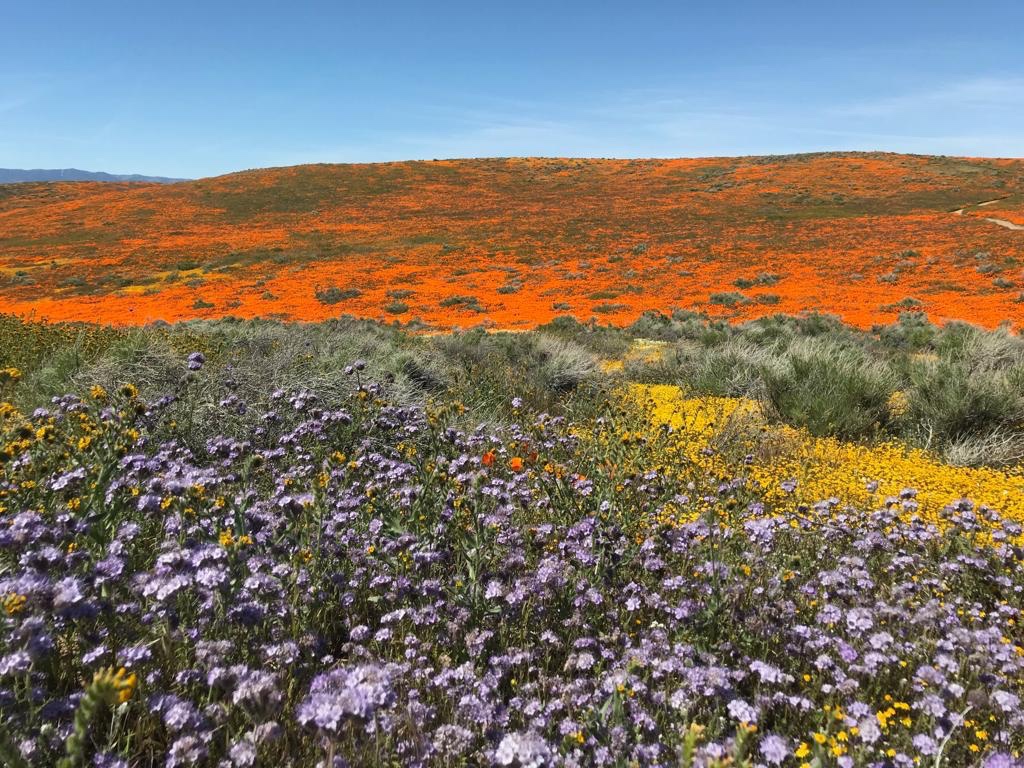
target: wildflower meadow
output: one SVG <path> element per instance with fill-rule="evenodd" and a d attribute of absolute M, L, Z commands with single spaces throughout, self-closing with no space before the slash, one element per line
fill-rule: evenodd
<path fill-rule="evenodd" d="M 36 342 L 1 373 L 0 460 L 0 761 L 7 766 L 634 766 L 1017 766 L 1024 750 L 1024 540 L 1018 476 L 1012 467 L 952 468 L 922 447 L 896 452 L 885 440 L 853 444 L 752 415 L 741 429 L 724 417 L 757 410 L 755 401 L 717 399 L 602 372 L 599 351 L 615 345 L 597 329 L 584 341 L 522 334 L 458 347 L 458 339 L 415 338 L 355 321 L 335 327 L 197 326 L 96 336 L 86 327 L 52 329 L 8 322 L 7 332 Z M 958 491 L 965 477 L 990 496 L 970 500 Z M 647 354 L 648 378 L 664 374 L 664 360 Z"/>

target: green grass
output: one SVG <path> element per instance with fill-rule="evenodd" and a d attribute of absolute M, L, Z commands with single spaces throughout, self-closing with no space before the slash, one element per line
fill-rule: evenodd
<path fill-rule="evenodd" d="M 507 382 L 525 380 L 527 397 L 540 408 L 585 407 L 583 400 L 570 395 L 578 388 L 592 392 L 616 386 L 616 378 L 598 373 L 596 360 L 623 358 L 635 338 L 664 341 L 658 362 L 631 361 L 626 372 L 633 380 L 677 384 L 690 392 L 760 399 L 771 417 L 816 433 L 866 441 L 888 436 L 931 449 L 958 463 L 1003 464 L 1024 451 L 1024 340 L 1007 330 L 986 331 L 960 322 L 938 328 L 916 312 L 903 312 L 896 322 L 865 332 L 827 316 L 774 316 L 736 325 L 690 312 L 647 313 L 627 329 L 563 317 L 525 334 L 470 332 L 436 336 L 417 335 L 399 326 L 345 318 L 318 323 L 224 320 L 121 329 L 80 324 L 43 324 L 0 315 L 0 367 L 17 367 L 25 373 L 25 384 L 12 393 L 23 408 L 45 405 L 50 396 L 96 383 L 112 387 L 130 379 L 155 393 L 171 379 L 190 350 L 207 353 L 211 370 L 228 370 L 256 402 L 267 398 L 275 388 L 316 381 L 329 388 L 350 360 L 363 357 L 378 376 L 393 379 L 410 402 L 420 402 L 439 389 L 473 407 L 476 419 L 500 418 L 507 407 Z M 906 412 L 892 412 L 888 401 L 898 391 L 907 400 Z M 385 310 L 399 317 L 404 303 L 397 299 Z M 463 300 L 452 306 L 473 306 Z"/>

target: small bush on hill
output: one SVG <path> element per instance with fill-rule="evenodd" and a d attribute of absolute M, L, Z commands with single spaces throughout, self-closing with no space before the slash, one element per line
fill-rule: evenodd
<path fill-rule="evenodd" d="M 330 305 L 336 304 L 348 299 L 357 298 L 363 294 L 360 290 L 353 288 L 342 289 L 336 286 L 329 286 L 321 288 L 315 288 L 315 295 L 316 299 L 323 304 Z"/>

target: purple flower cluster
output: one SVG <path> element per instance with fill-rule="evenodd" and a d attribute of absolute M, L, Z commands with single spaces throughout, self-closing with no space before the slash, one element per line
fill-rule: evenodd
<path fill-rule="evenodd" d="M 232 431 L 198 441 L 179 434 L 186 417 L 173 400 L 102 407 L 67 397 L 28 419 L 32 434 L 47 434 L 3 467 L 0 488 L 0 741 L 33 765 L 54 765 L 72 728 L 84 683 L 97 670 L 114 664 L 138 676 L 138 689 L 91 744 L 97 766 L 409 765 L 586 766 L 765 765 L 911 766 L 943 759 L 950 765 L 1014 766 L 1024 748 L 1024 555 L 1019 524 L 960 501 L 948 511 L 952 526 L 943 532 L 912 515 L 912 492 L 898 508 L 777 514 L 742 476 L 680 486 L 645 442 L 602 452 L 568 419 L 514 408 L 520 423 L 497 429 L 467 425 L 456 408 L 389 405 L 384 388 L 353 379 L 351 390 L 331 400 L 308 391 L 275 393 L 270 403 L 247 403 L 231 386 L 209 406 Z M 693 511 L 689 522 L 664 526 L 666 508 Z M 88 451 L 74 450 L 85 429 L 93 438 Z M 978 536 L 980 518 L 992 535 Z"/>
<path fill-rule="evenodd" d="M 357 720 L 367 725 L 372 724 L 376 712 L 394 703 L 395 693 L 386 670 L 374 664 L 359 664 L 348 668 L 342 667 L 317 676 L 310 685 L 309 693 L 296 709 L 296 718 L 302 725 L 310 725 L 327 734 L 337 735 L 344 724 L 351 720 Z"/>

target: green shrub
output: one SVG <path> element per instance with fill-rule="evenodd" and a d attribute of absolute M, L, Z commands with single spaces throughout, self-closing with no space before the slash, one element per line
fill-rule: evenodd
<path fill-rule="evenodd" d="M 935 361 L 920 361 L 910 369 L 912 385 L 909 394 L 909 417 L 918 424 L 929 445 L 952 443 L 966 437 L 990 434 L 997 431 L 1018 429 L 1024 414 L 1024 403 L 1020 388 L 1007 373 L 1000 371 L 973 370 L 965 364 L 945 360 Z"/>
<path fill-rule="evenodd" d="M 729 307 L 733 307 L 738 305 L 750 303 L 750 299 L 743 294 L 738 292 L 719 292 L 710 294 L 709 301 L 713 304 Z"/>
<path fill-rule="evenodd" d="M 721 344 L 708 348 L 689 342 L 681 342 L 675 349 L 678 374 L 677 382 L 687 389 L 700 393 L 726 397 L 742 397 L 761 398 L 764 393 L 763 370 L 774 363 L 772 351 L 743 339 L 731 339 Z"/>
<path fill-rule="evenodd" d="M 592 309 L 593 312 L 606 314 L 618 312 L 627 309 L 628 305 L 617 303 L 602 303 L 595 305 Z"/>
<path fill-rule="evenodd" d="M 485 308 L 480 304 L 477 297 L 470 295 L 454 295 L 443 299 L 438 303 L 442 308 L 462 307 L 478 313 L 486 312 Z"/>
<path fill-rule="evenodd" d="M 983 466 L 1008 466 L 1019 465 L 1024 459 L 1024 433 L 998 429 L 983 435 L 961 435 L 950 440 L 941 450 L 942 459 L 947 463 L 956 466 L 976 467 Z"/>
<path fill-rule="evenodd" d="M 763 272 L 752 278 L 739 278 L 735 280 L 733 284 L 738 288 L 742 289 L 746 289 L 757 286 L 771 286 L 776 284 L 780 281 L 781 276 L 775 273 Z"/>
<path fill-rule="evenodd" d="M 572 342 L 587 349 L 592 353 L 608 359 L 619 358 L 625 355 L 631 346 L 631 337 L 619 329 L 609 325 L 599 325 L 595 323 L 582 324 L 572 316 L 564 315 L 555 318 L 546 324 L 538 327 L 537 332 L 553 337 Z"/>
<path fill-rule="evenodd" d="M 890 422 L 888 401 L 898 382 L 891 368 L 885 363 L 873 360 L 860 348 L 838 344 L 832 340 L 803 338 L 794 342 L 784 354 L 761 369 L 764 386 L 764 400 L 769 410 L 787 423 L 806 428 L 812 434 L 819 436 L 833 435 L 841 438 L 852 439 L 871 437 Z"/>
<path fill-rule="evenodd" d="M 597 362 L 594 355 L 575 343 L 544 334 L 536 337 L 536 356 L 540 365 L 534 372 L 545 387 L 553 392 L 560 393 L 574 390 L 597 373 Z"/>
<path fill-rule="evenodd" d="M 938 331 L 928 320 L 926 315 L 922 312 L 909 311 L 900 313 L 898 321 L 893 324 L 876 328 L 875 331 L 883 345 L 895 350 L 915 352 L 928 348 L 933 342 Z"/>
<path fill-rule="evenodd" d="M 449 365 L 445 361 L 443 357 L 431 350 L 402 351 L 394 357 L 392 368 L 410 381 L 412 385 L 419 389 L 429 392 L 442 392 L 454 386 L 455 379 Z"/>
<path fill-rule="evenodd" d="M 321 288 L 315 288 L 315 297 L 322 303 L 328 305 L 336 304 L 348 299 L 357 298 L 363 294 L 360 290 L 353 288 L 342 289 L 336 286 L 328 286 Z"/>

